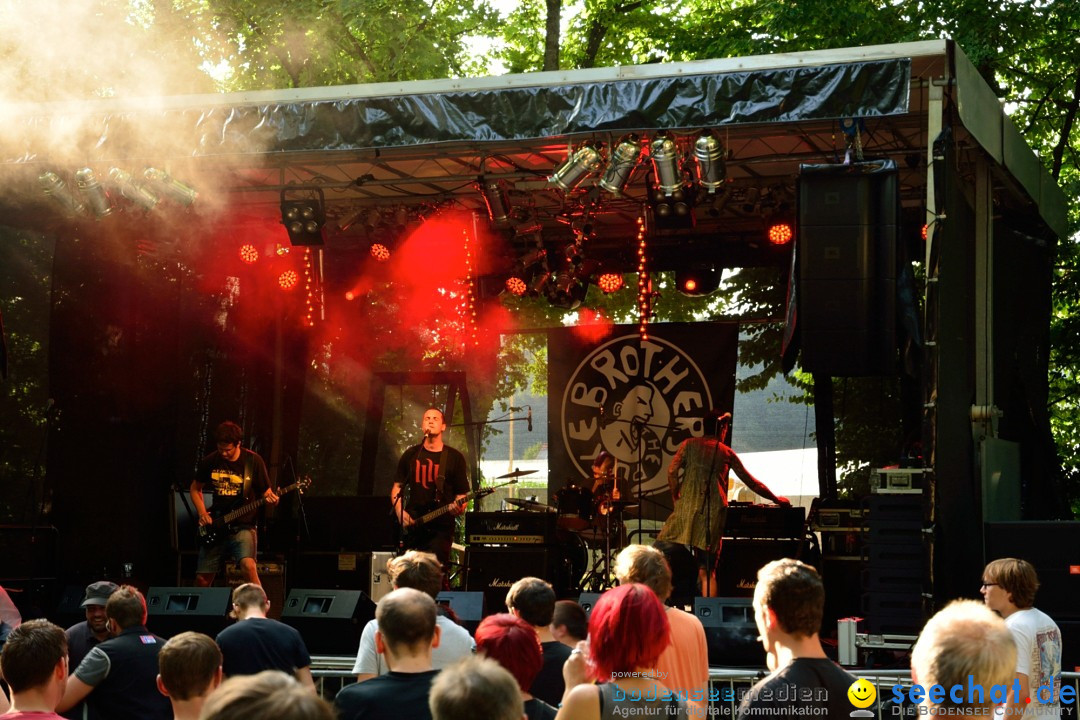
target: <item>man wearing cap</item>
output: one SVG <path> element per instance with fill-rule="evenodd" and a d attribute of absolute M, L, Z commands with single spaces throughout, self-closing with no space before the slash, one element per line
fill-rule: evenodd
<path fill-rule="evenodd" d="M 73 625 L 66 630 L 69 658 L 69 667 L 74 670 L 91 649 L 112 636 L 109 629 L 105 608 L 108 598 L 119 587 L 114 583 L 107 581 L 98 581 L 87 586 L 81 606 L 85 612 L 86 620 Z M 81 702 L 61 715 L 72 720 L 83 720 L 85 704 Z M 95 714 L 91 713 L 88 718 L 96 718 Z"/>

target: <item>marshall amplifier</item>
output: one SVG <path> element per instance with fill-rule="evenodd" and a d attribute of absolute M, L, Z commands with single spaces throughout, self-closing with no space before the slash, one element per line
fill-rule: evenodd
<path fill-rule="evenodd" d="M 519 579 L 529 576 L 547 579 L 551 571 L 550 552 L 548 548 L 540 547 L 473 547 L 468 549 L 468 571 L 466 585 L 468 591 L 484 593 L 484 612 L 493 613 L 506 612 L 505 599 L 510 586 Z M 556 588 L 556 596 L 561 597 L 560 591 Z"/>
<path fill-rule="evenodd" d="M 746 504 L 733 502 L 729 505 L 723 535 L 726 538 L 803 538 L 805 533 L 805 509 L 801 507 L 785 507 L 773 505 Z"/>
<path fill-rule="evenodd" d="M 554 544 L 557 516 L 552 513 L 545 513 L 521 511 L 509 512 L 474 512 L 466 514 L 466 542 L 471 545 L 539 545 Z"/>

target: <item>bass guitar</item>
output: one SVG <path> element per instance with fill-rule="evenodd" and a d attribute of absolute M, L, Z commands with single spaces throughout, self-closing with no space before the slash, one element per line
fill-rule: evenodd
<path fill-rule="evenodd" d="M 221 516 L 213 517 L 213 523 L 205 525 L 200 525 L 198 529 L 198 539 L 200 544 L 204 546 L 213 546 L 235 531 L 231 524 L 238 519 L 266 503 L 266 498 L 260 498 L 237 508 Z M 297 490 L 301 495 L 312 483 L 311 478 L 306 476 L 289 485 L 278 489 L 275 493 L 280 497 Z"/>

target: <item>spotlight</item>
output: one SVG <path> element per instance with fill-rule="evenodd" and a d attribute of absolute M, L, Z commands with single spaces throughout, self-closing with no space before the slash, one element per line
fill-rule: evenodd
<path fill-rule="evenodd" d="M 85 210 L 85 206 L 67 187 L 63 180 L 55 172 L 47 171 L 39 175 L 39 181 L 45 194 L 53 199 L 69 213 L 75 215 L 82 214 Z"/>
<path fill-rule="evenodd" d="M 197 191 L 188 185 L 172 177 L 166 172 L 155 168 L 149 167 L 144 169 L 143 174 L 144 179 L 157 191 L 174 202 L 187 206 L 192 206 L 198 195 Z"/>
<path fill-rule="evenodd" d="M 298 285 L 299 279 L 298 273 L 292 269 L 281 272 L 278 278 L 278 283 L 281 290 L 286 291 L 291 291 Z"/>
<path fill-rule="evenodd" d="M 566 192 L 570 192 L 587 176 L 600 170 L 603 163 L 603 158 L 600 151 L 603 147 L 602 143 L 587 141 L 580 145 L 571 154 L 561 167 L 557 169 L 553 175 L 548 178 L 549 184 L 556 185 Z"/>
<path fill-rule="evenodd" d="M 321 245 L 325 244 L 325 232 L 324 227 L 326 222 L 324 196 L 321 188 L 316 188 L 317 197 L 310 197 L 305 199 L 289 200 L 285 197 L 287 190 L 282 190 L 280 206 L 282 217 L 281 223 L 285 226 L 292 245 L 308 246 Z"/>
<path fill-rule="evenodd" d="M 694 150 L 699 172 L 699 181 L 701 186 L 707 190 L 712 195 L 723 186 L 726 175 L 726 171 L 724 158 L 725 152 L 723 146 L 717 137 L 710 130 L 704 130 L 695 142 Z"/>
<path fill-rule="evenodd" d="M 489 218 L 497 227 L 504 227 L 510 224 L 510 213 L 511 207 L 507 191 L 502 183 L 498 180 L 481 177 L 479 183 L 488 211 Z"/>
<path fill-rule="evenodd" d="M 515 296 L 522 296 L 527 292 L 528 287 L 524 279 L 517 275 L 511 275 L 505 282 L 505 287 L 508 292 Z"/>
<path fill-rule="evenodd" d="M 771 225 L 768 230 L 768 239 L 771 244 L 779 246 L 787 244 L 793 239 L 794 235 L 793 229 L 791 224 L 786 222 L 778 222 Z"/>
<path fill-rule="evenodd" d="M 622 274 L 616 273 L 605 273 L 600 275 L 597 281 L 597 285 L 603 293 L 608 294 L 615 292 L 624 287 L 624 279 Z"/>
<path fill-rule="evenodd" d="M 665 132 L 660 132 L 654 139 L 650 146 L 650 153 L 657 180 L 657 184 L 664 196 L 670 197 L 683 186 L 682 178 L 678 165 L 678 149 L 674 139 Z"/>
<path fill-rule="evenodd" d="M 679 292 L 690 297 L 704 297 L 714 292 L 719 288 L 720 280 L 720 272 L 710 265 L 676 271 L 676 285 Z"/>
<path fill-rule="evenodd" d="M 371 244 L 369 252 L 374 259 L 379 262 L 385 262 L 389 260 L 391 256 L 391 252 L 388 246 L 384 244 L 376 242 Z"/>
<path fill-rule="evenodd" d="M 248 243 L 241 246 L 239 250 L 239 256 L 242 262 L 250 265 L 256 263 L 259 258 L 259 253 L 256 247 L 252 243 Z"/>
<path fill-rule="evenodd" d="M 93 169 L 89 167 L 85 167 L 76 171 L 74 175 L 76 185 L 81 193 L 87 200 L 95 217 L 101 219 L 112 214 L 113 209 L 108 195 L 105 189 L 98 180 Z"/>
<path fill-rule="evenodd" d="M 148 212 L 156 207 L 160 200 L 157 194 L 152 190 L 139 182 L 129 173 L 120 168 L 114 167 L 109 170 L 109 176 L 124 197 L 142 208 Z"/>
<path fill-rule="evenodd" d="M 602 177 L 599 182 L 600 187 L 617 196 L 621 196 L 632 174 L 638 163 L 642 150 L 642 141 L 636 134 L 629 134 L 620 140 L 612 152 L 610 159 Z"/>
<path fill-rule="evenodd" d="M 695 221 L 693 210 L 696 192 L 694 187 L 679 186 L 676 190 L 668 195 L 662 190 L 657 188 L 650 191 L 649 196 L 649 201 L 658 229 L 685 229 L 694 227 Z"/>
<path fill-rule="evenodd" d="M 566 269 L 558 273 L 553 284 L 549 285 L 547 289 L 549 303 L 556 307 L 573 310 L 580 306 L 585 299 L 588 289 L 587 281 L 581 281 L 571 269 Z"/>

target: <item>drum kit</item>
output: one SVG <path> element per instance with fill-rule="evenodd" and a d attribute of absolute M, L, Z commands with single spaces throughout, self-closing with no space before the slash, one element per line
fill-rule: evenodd
<path fill-rule="evenodd" d="M 530 512 L 555 514 L 558 538 L 568 554 L 567 561 L 571 568 L 571 589 L 599 592 L 609 588 L 613 585 L 614 556 L 626 545 L 624 514 L 637 510 L 638 502 L 613 498 L 610 492 L 593 493 L 587 488 L 580 487 L 571 483 L 557 492 L 554 497 L 554 506 L 539 502 L 534 499 L 507 498 L 503 501 L 511 507 Z M 515 478 L 534 473 L 536 470 L 516 470 L 495 479 Z"/>

